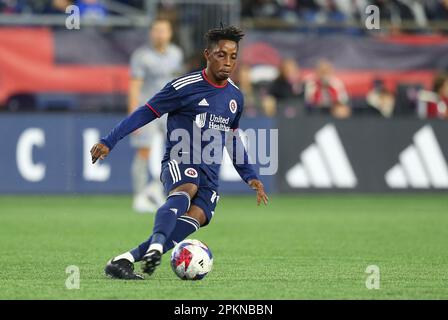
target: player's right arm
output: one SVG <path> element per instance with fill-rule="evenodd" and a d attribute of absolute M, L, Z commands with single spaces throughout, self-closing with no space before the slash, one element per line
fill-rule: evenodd
<path fill-rule="evenodd" d="M 91 149 L 92 163 L 94 163 L 99 159 L 103 160 L 120 140 L 129 134 L 164 114 L 177 110 L 182 106 L 180 97 L 178 93 L 169 82 L 164 88 L 148 101 L 145 105 L 138 108 L 119 123 L 111 130 L 107 136 L 101 138 L 100 142 L 94 145 Z"/>
<path fill-rule="evenodd" d="M 160 116 L 148 106 L 150 105 L 146 105 L 138 108 L 114 127 L 109 133 L 108 135 L 100 139 L 100 142 L 96 143 L 91 149 L 92 163 L 95 163 L 99 159 L 103 160 L 120 140 L 132 132 L 152 121 Z"/>

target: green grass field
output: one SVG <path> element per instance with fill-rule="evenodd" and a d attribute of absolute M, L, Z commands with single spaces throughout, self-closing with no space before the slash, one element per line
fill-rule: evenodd
<path fill-rule="evenodd" d="M 151 278 L 139 282 L 111 280 L 102 275 L 104 264 L 112 256 L 127 250 L 146 238 L 152 228 L 153 216 L 133 213 L 130 209 L 131 198 L 126 196 L 0 196 L 0 299 L 448 299 L 448 196 L 441 195 L 388 195 L 378 196 L 340 195 L 272 196 L 269 207 L 256 207 L 255 198 L 222 196 L 212 224 L 190 237 L 206 241 L 214 255 L 214 270 L 202 281 L 183 281 L 176 278 L 169 265 L 169 255 L 165 256 L 162 265 Z M 69 290 L 65 288 L 66 268 L 71 264 L 80 268 L 80 290 Z M 380 269 L 380 290 L 367 290 L 365 284 L 368 275 L 364 272 L 369 265 L 377 265 Z"/>

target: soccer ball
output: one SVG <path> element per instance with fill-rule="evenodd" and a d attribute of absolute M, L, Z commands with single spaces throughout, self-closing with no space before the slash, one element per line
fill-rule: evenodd
<path fill-rule="evenodd" d="M 213 257 L 211 252 L 207 245 L 198 240 L 191 239 L 187 239 L 178 243 L 174 248 L 171 255 L 171 267 L 176 275 L 183 280 L 201 280 L 211 271 L 213 264 Z"/>

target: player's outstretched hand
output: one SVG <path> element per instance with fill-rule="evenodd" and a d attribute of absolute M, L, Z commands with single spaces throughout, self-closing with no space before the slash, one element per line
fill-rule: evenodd
<path fill-rule="evenodd" d="M 259 180 L 255 179 L 248 181 L 249 186 L 257 192 L 257 205 L 261 205 L 260 204 L 262 200 L 265 205 L 269 204 L 268 203 L 268 197 L 264 190 L 264 186 L 262 182 Z"/>
<path fill-rule="evenodd" d="M 101 143 L 96 143 L 91 149 L 90 151 L 92 159 L 92 164 L 93 164 L 99 159 L 104 160 L 109 153 L 110 152 L 109 148 L 105 145 Z"/>

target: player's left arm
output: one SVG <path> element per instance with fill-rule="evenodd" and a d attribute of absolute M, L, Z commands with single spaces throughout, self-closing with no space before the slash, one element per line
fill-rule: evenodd
<path fill-rule="evenodd" d="M 259 206 L 262 201 L 266 206 L 269 200 L 264 188 L 263 184 L 258 177 L 252 165 L 249 161 L 249 157 L 242 141 L 237 131 L 239 129 L 235 129 L 233 133 L 230 136 L 227 141 L 227 149 L 232 160 L 233 165 L 236 170 L 244 182 L 245 181 L 257 194 L 257 203 Z"/>
<path fill-rule="evenodd" d="M 226 142 L 227 149 L 231 158 L 234 167 L 240 176 L 257 194 L 257 206 L 262 202 L 267 205 L 269 199 L 264 189 L 264 185 L 260 180 L 249 160 L 248 155 L 240 136 L 238 132 L 239 122 L 243 109 L 243 105 L 244 101 L 242 95 L 241 98 L 238 113 L 232 125 L 232 134 L 230 134 Z"/>
<path fill-rule="evenodd" d="M 146 106 L 141 106 L 121 121 L 104 137 L 100 139 L 100 141 L 93 146 L 90 151 L 93 165 L 98 159 L 104 160 L 117 143 L 122 139 L 132 132 L 150 122 L 158 118 L 158 115 L 156 114 Z"/>
<path fill-rule="evenodd" d="M 148 101 L 145 105 L 138 108 L 124 119 L 110 131 L 108 135 L 100 139 L 100 142 L 96 143 L 91 149 L 92 163 L 94 163 L 99 159 L 103 160 L 110 152 L 119 141 L 132 132 L 167 113 L 174 111 L 182 107 L 182 104 L 178 94 L 171 84 L 171 81 L 160 91 Z"/>

